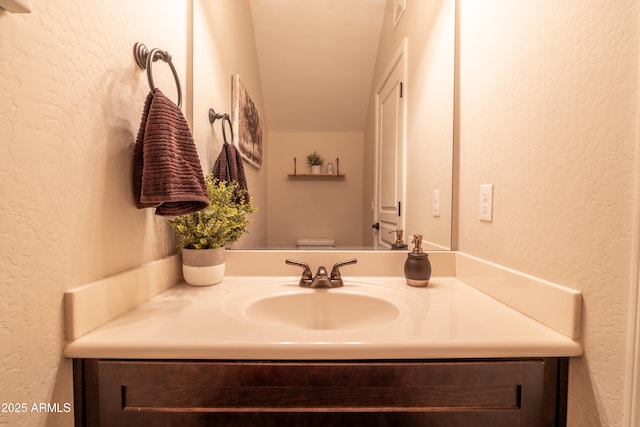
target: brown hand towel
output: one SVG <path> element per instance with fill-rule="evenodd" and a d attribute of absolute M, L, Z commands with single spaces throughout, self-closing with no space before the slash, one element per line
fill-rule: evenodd
<path fill-rule="evenodd" d="M 225 142 L 221 151 L 214 165 L 212 172 L 214 178 L 228 182 L 236 181 L 239 190 L 244 190 L 244 197 L 247 202 L 250 199 L 247 183 L 244 171 L 243 162 L 240 154 L 235 146 Z"/>
<path fill-rule="evenodd" d="M 133 173 L 133 189 L 137 209 L 156 207 L 156 215 L 173 216 L 199 211 L 209 205 L 209 197 L 195 144 L 187 123 L 179 108 L 157 88 L 146 99 L 140 128 L 138 133 L 134 150 Z"/>

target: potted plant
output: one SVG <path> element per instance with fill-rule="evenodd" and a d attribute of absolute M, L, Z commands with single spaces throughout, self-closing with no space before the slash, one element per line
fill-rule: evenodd
<path fill-rule="evenodd" d="M 307 162 L 311 167 L 311 173 L 314 174 L 320 174 L 322 165 L 323 165 L 324 161 L 324 159 L 316 152 L 318 151 L 314 151 L 314 152 L 308 155 L 307 158 Z"/>
<path fill-rule="evenodd" d="M 235 182 L 229 183 L 217 179 L 210 175 L 205 177 L 210 201 L 209 206 L 200 211 L 176 217 L 170 221 L 176 233 L 178 247 L 182 248 L 183 274 L 186 282 L 195 286 L 206 286 L 218 283 L 224 278 L 225 261 L 224 254 L 225 246 L 237 240 L 247 232 L 247 228 L 251 221 L 247 215 L 256 211 L 251 201 L 244 198 L 245 191 L 240 190 Z"/>

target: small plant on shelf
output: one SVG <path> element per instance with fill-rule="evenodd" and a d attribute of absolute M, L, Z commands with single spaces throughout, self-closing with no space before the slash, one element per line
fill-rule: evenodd
<path fill-rule="evenodd" d="M 318 151 L 314 151 L 314 152 L 308 155 L 307 158 L 307 163 L 311 166 L 319 166 L 323 165 L 324 161 L 324 159 L 316 152 Z"/>

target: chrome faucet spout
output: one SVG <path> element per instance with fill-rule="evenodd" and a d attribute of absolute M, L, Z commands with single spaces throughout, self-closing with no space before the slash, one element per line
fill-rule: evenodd
<path fill-rule="evenodd" d="M 326 269 L 324 266 L 320 266 L 311 284 L 310 288 L 329 288 L 333 287 L 330 279 Z"/>

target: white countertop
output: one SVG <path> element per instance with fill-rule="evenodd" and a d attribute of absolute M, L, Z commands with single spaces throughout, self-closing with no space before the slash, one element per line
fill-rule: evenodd
<path fill-rule="evenodd" d="M 395 359 L 549 357 L 580 356 L 583 350 L 580 343 L 542 324 L 453 277 L 434 277 L 426 289 L 407 286 L 403 277 L 350 277 L 345 280 L 345 290 L 350 286 L 376 286 L 407 295 L 407 306 L 395 320 L 382 326 L 338 331 L 328 330 L 306 330 L 251 323 L 223 309 L 223 302 L 243 288 L 281 281 L 297 283 L 298 278 L 293 276 L 230 276 L 218 285 L 201 288 L 179 284 L 136 306 L 132 310 L 67 343 L 64 353 L 66 357 L 80 358 L 157 359 L 275 359 L 280 360 L 311 359 Z"/>

